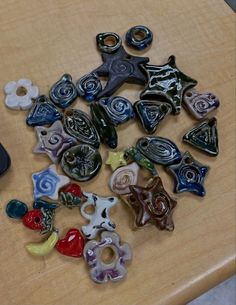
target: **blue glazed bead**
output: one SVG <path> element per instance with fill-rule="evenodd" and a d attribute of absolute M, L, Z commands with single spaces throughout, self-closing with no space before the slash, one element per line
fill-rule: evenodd
<path fill-rule="evenodd" d="M 110 119 L 115 126 L 126 122 L 130 119 L 135 117 L 132 105 L 129 100 L 123 97 L 118 96 L 114 96 L 116 97 L 103 98 L 99 100 L 99 102 L 103 107 L 107 113 Z"/>
<path fill-rule="evenodd" d="M 138 50 L 142 50 L 146 48 L 151 44 L 153 39 L 153 35 L 152 31 L 145 26 L 141 25 L 139 25 L 131 28 L 130 28 L 126 34 L 126 40 L 127 44 L 134 48 Z"/>
<path fill-rule="evenodd" d="M 48 202 L 39 198 L 40 199 L 36 199 L 33 204 L 33 208 L 36 209 L 42 209 L 40 208 L 47 209 L 51 209 L 51 210 L 55 209 L 59 207 L 59 205 L 55 203 Z"/>
<path fill-rule="evenodd" d="M 92 74 L 87 74 L 80 78 L 76 84 L 79 96 L 83 97 L 87 102 L 91 102 L 95 100 L 99 92 L 101 92 L 102 88 L 102 86 L 99 78 L 97 74 L 95 73 L 90 73 Z"/>
<path fill-rule="evenodd" d="M 75 86 L 72 81 L 72 78 L 70 74 L 64 74 L 60 79 L 60 80 L 53 85 L 49 92 L 50 98 L 57 107 L 64 109 L 70 106 L 77 97 L 78 95 L 77 90 Z"/>
<path fill-rule="evenodd" d="M 42 95 L 37 98 L 35 103 L 33 107 L 31 109 L 27 117 L 26 121 L 27 125 L 32 126 L 40 126 L 44 125 L 51 124 L 57 120 L 61 119 L 62 117 L 61 113 L 59 112 L 55 106 L 51 103 L 49 98 L 48 98 L 44 95 Z"/>
<path fill-rule="evenodd" d="M 0 142 L 0 176 L 6 172 L 10 166 L 11 164 L 11 160 L 9 155 L 5 149 L 1 144 Z"/>
<path fill-rule="evenodd" d="M 28 208 L 26 204 L 18 200 L 14 199 L 14 200 L 9 201 L 6 207 L 6 213 L 8 216 L 8 217 L 16 219 L 20 219 L 28 212 Z"/>

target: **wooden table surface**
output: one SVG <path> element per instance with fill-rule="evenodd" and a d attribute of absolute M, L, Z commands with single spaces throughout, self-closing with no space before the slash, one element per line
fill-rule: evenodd
<path fill-rule="evenodd" d="M 32 80 L 40 89 L 41 93 L 47 94 L 50 87 L 64 72 L 70 73 L 75 81 L 101 64 L 100 53 L 96 50 L 95 37 L 98 32 L 113 31 L 124 37 L 124 33 L 132 26 L 139 24 L 147 25 L 154 33 L 154 40 L 152 46 L 148 51 L 140 54 L 150 57 L 150 63 L 163 64 L 172 53 L 176 56 L 177 64 L 182 71 L 199 81 L 197 88 L 201 91 L 209 90 L 219 96 L 221 105 L 217 113 L 220 147 L 220 155 L 215 158 L 209 157 L 181 142 L 182 135 L 196 123 L 183 109 L 179 116 L 169 116 L 158 130 L 156 134 L 173 139 L 182 151 L 189 150 L 200 162 L 209 165 L 211 169 L 205 183 L 207 194 L 203 199 L 189 193 L 175 194 L 179 204 L 174 213 L 175 231 L 172 233 L 159 231 L 152 225 L 137 231 L 132 230 L 132 214 L 122 203 L 112 209 L 112 217 L 117 224 L 117 231 L 123 240 L 129 243 L 133 249 L 133 259 L 128 268 L 128 277 L 122 282 L 116 284 L 98 285 L 91 281 L 83 259 L 74 259 L 62 256 L 56 251 L 44 258 L 35 258 L 26 253 L 24 245 L 30 241 L 37 241 L 42 238 L 36 233 L 23 227 L 22 223 L 8 219 L 5 214 L 5 206 L 9 199 L 17 198 L 31 205 L 32 201 L 32 187 L 31 174 L 47 167 L 51 163 L 46 155 L 36 155 L 31 152 L 36 143 L 35 131 L 25 124 L 26 112 L 9 110 L 3 105 L 4 96 L 2 91 L 0 109 L 0 141 L 10 153 L 12 160 L 12 166 L 8 173 L 0 178 L 0 202 L 1 206 L 0 225 L 1 232 L 0 237 L 1 248 L 0 255 L 0 297 L 2 305 L 76 305 L 92 305 L 97 304 L 122 305 L 172 305 L 183 304 L 233 274 L 235 270 L 235 99 L 234 91 L 235 81 L 235 14 L 223 0 L 115 0 L 44 1 L 30 0 L 2 0 L 0 4 L 0 19 L 1 37 L 0 58 L 1 64 L 0 83 L 2 87 L 9 81 L 24 77 Z M 118 128 L 119 142 L 118 150 L 134 143 L 144 134 L 135 121 Z M 111 194 L 107 184 L 111 171 L 104 164 L 99 174 L 92 182 L 82 184 L 83 189 L 103 195 Z M 61 210 L 57 216 L 56 222 L 63 236 L 69 227 L 80 226 L 85 222 L 77 211 L 73 213 L 67 210 Z M 125 85 L 116 93 L 128 98 L 133 102 L 139 98 L 142 87 L 135 85 Z M 172 195 L 174 180 L 159 167 L 160 175 L 168 192 Z M 88 111 L 88 106 L 79 98 L 73 106 Z M 107 148 L 103 146 L 101 150 L 103 159 L 106 159 Z M 138 53 L 126 48 L 132 55 Z"/>

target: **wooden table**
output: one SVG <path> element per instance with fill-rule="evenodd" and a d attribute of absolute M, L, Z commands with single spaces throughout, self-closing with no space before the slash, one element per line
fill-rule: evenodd
<path fill-rule="evenodd" d="M 9 1 L 3 0 L 0 4 L 1 47 L 0 51 L 1 65 L 0 82 L 2 87 L 9 81 L 24 77 L 29 78 L 40 87 L 41 93 L 47 94 L 51 85 L 65 72 L 71 73 L 75 80 L 100 65 L 101 59 L 95 44 L 95 35 L 100 32 L 113 31 L 124 37 L 124 33 L 132 26 L 138 24 L 147 25 L 154 33 L 154 40 L 152 46 L 144 55 L 150 57 L 150 63 L 163 64 L 172 53 L 176 56 L 178 65 L 182 71 L 199 81 L 198 87 L 200 91 L 210 90 L 220 97 L 221 105 L 217 113 L 220 147 L 220 155 L 216 158 L 208 157 L 180 141 L 183 133 L 193 126 L 195 122 L 183 109 L 180 116 L 171 116 L 163 122 L 157 134 L 174 140 L 182 151 L 188 150 L 201 162 L 212 167 L 206 181 L 207 196 L 203 199 L 189 193 L 177 194 L 178 206 L 174 213 L 175 231 L 172 233 L 159 231 L 151 225 L 135 232 L 131 228 L 133 214 L 121 203 L 112 209 L 112 217 L 117 224 L 117 230 L 123 240 L 129 242 L 133 250 L 133 261 L 129 267 L 127 280 L 119 283 L 100 286 L 91 281 L 83 260 L 64 257 L 55 251 L 46 258 L 32 258 L 24 249 L 24 245 L 30 241 L 39 241 L 42 237 L 38 234 L 23 227 L 22 223 L 8 219 L 5 215 L 5 205 L 11 198 L 17 198 L 32 205 L 32 189 L 31 174 L 47 167 L 51 163 L 46 155 L 36 155 L 31 152 L 36 143 L 35 131 L 25 124 L 26 111 L 11 111 L 3 105 L 4 96 L 1 92 L 0 141 L 10 153 L 12 160 L 12 166 L 8 173 L 0 178 L 1 222 L 1 242 L 0 293 L 2 305 L 32 305 L 41 304 L 74 305 L 115 304 L 176 305 L 185 303 L 231 275 L 235 272 L 235 99 L 234 91 L 235 81 L 235 16 L 233 12 L 223 0 L 129 0 L 119 0 L 39 1 L 35 0 Z M 144 134 L 135 121 L 118 128 L 119 142 L 118 150 L 135 143 L 138 137 Z M 97 178 L 90 182 L 82 185 L 83 189 L 105 195 L 111 194 L 107 182 L 111 173 L 109 168 L 104 165 Z M 68 227 L 81 226 L 84 222 L 78 211 L 72 213 L 68 210 L 61 210 L 57 216 L 57 223 L 63 237 Z M 116 93 L 128 98 L 133 102 L 137 100 L 142 87 L 135 85 L 125 85 Z M 159 167 L 160 174 L 168 191 L 172 193 L 174 181 Z M 79 98 L 74 106 L 88 111 L 88 106 Z M 106 157 L 107 149 L 103 146 L 101 150 L 104 160 Z M 141 54 L 128 49 L 132 54 Z"/>

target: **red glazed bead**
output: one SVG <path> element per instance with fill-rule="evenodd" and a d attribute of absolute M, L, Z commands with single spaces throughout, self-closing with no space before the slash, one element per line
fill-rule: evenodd
<path fill-rule="evenodd" d="M 77 258 L 82 256 L 84 247 L 84 238 L 80 232 L 80 231 L 75 228 L 71 228 L 67 233 L 64 239 L 59 240 L 56 244 L 56 246 L 55 246 L 58 251 L 59 252 L 64 255 L 73 257 L 77 257 Z"/>
<path fill-rule="evenodd" d="M 61 189 L 60 192 L 66 193 L 70 193 L 77 197 L 82 197 L 83 195 L 83 194 L 79 185 L 74 183 L 71 183 Z"/>
<path fill-rule="evenodd" d="M 35 209 L 28 212 L 23 216 L 22 220 L 24 225 L 29 228 L 33 230 L 42 230 L 44 228 L 42 223 L 43 219 L 43 215 L 41 211 L 37 209 Z"/>

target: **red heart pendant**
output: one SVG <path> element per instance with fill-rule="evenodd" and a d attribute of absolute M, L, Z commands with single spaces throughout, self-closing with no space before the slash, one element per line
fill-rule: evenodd
<path fill-rule="evenodd" d="M 67 233 L 64 239 L 58 240 L 58 241 L 55 246 L 58 251 L 59 252 L 64 255 L 74 257 L 81 257 L 83 253 L 84 245 L 84 238 L 78 229 L 74 228 L 71 228 Z"/>

